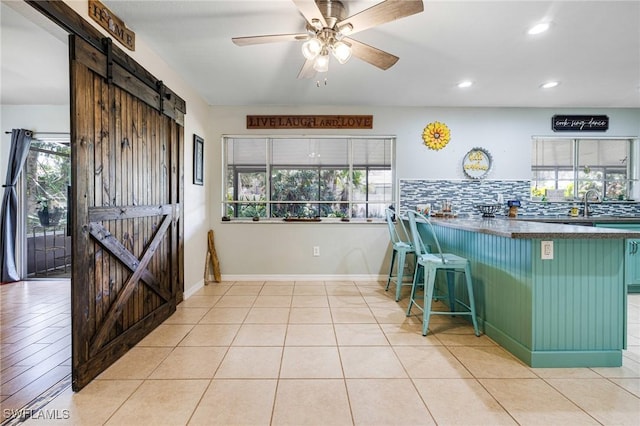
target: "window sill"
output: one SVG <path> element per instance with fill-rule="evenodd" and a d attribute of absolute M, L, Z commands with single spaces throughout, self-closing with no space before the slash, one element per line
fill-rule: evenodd
<path fill-rule="evenodd" d="M 220 223 L 225 224 L 272 224 L 295 225 L 319 225 L 334 224 L 347 225 L 351 224 L 362 225 L 375 225 L 386 224 L 386 222 L 383 218 L 377 219 L 373 219 L 369 221 L 365 219 L 352 219 L 348 221 L 343 221 L 339 219 L 329 218 L 323 218 L 319 221 L 285 221 L 281 218 L 262 218 L 258 221 L 242 218 L 244 219 L 233 219 L 226 221 L 220 220 Z"/>

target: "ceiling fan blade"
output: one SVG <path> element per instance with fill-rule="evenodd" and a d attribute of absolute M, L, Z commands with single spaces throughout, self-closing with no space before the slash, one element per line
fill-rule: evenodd
<path fill-rule="evenodd" d="M 325 18 L 314 0 L 292 0 L 293 2 L 307 21 L 312 27 L 315 27 L 314 20 L 319 21 L 322 25 L 323 28 L 328 26 Z"/>
<path fill-rule="evenodd" d="M 289 34 L 267 35 L 260 36 L 238 37 L 232 38 L 233 43 L 239 46 L 262 44 L 278 42 L 291 41 L 296 41 L 307 40 L 310 36 L 306 33 L 298 33 L 296 34 Z"/>
<path fill-rule="evenodd" d="M 313 60 L 306 60 L 301 69 L 297 77 L 299 79 L 306 79 L 313 78 L 316 74 L 316 70 L 313 68 L 314 62 Z"/>
<path fill-rule="evenodd" d="M 353 39 L 349 38 L 342 39 L 351 45 L 352 55 L 362 60 L 383 70 L 386 70 L 395 64 L 400 59 L 396 56 Z"/>
<path fill-rule="evenodd" d="M 349 24 L 353 27 L 349 33 L 350 35 L 367 29 L 376 26 L 422 12 L 424 8 L 423 0 L 387 0 L 345 19 L 337 24 L 338 30 Z"/>

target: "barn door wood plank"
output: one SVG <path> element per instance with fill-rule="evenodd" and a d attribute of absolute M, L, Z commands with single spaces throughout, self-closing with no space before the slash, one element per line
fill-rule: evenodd
<path fill-rule="evenodd" d="M 129 205 L 111 206 L 93 207 L 89 209 L 89 222 L 102 222 L 104 221 L 143 218 L 153 216 L 165 216 L 172 213 L 174 207 L 170 204 L 163 204 L 159 205 Z"/>
<path fill-rule="evenodd" d="M 127 301 L 135 289 L 137 283 L 164 237 L 164 235 L 171 222 L 171 218 L 167 215 L 164 219 L 155 236 L 152 240 L 132 275 L 127 279 L 113 304 L 111 306 L 92 342 L 90 353 L 95 354 L 105 342 L 117 318 L 117 316 L 125 306 Z"/>
<path fill-rule="evenodd" d="M 71 136 L 72 154 L 71 158 L 72 176 L 73 181 L 71 195 L 74 201 L 74 211 L 71 216 L 73 240 L 72 251 L 72 283 L 71 289 L 72 295 L 72 330 L 73 340 L 79 344 L 72 345 L 72 381 L 76 389 L 78 379 L 77 370 L 88 358 L 88 344 L 83 337 L 88 333 L 92 333 L 95 329 L 95 319 L 92 298 L 92 279 L 94 268 L 93 259 L 93 249 L 88 232 L 83 229 L 84 219 L 89 207 L 89 187 L 92 181 L 90 177 L 94 170 L 91 160 L 93 148 L 90 142 L 90 136 L 93 132 L 93 124 L 85 112 L 91 106 L 87 104 L 90 98 L 86 91 L 93 81 L 85 67 L 72 61 L 70 71 L 71 80 L 75 83 L 71 85 L 71 119 L 73 124 Z M 69 43 L 72 47 L 76 40 L 72 35 Z"/>
<path fill-rule="evenodd" d="M 98 78 L 94 78 L 96 89 L 96 94 L 100 97 L 96 100 L 95 115 L 95 141 L 96 145 L 95 156 L 95 176 L 94 205 L 98 205 L 109 204 L 109 155 L 110 151 L 109 142 L 109 119 L 110 115 L 109 106 L 109 101 L 110 97 L 109 86 L 103 79 Z M 95 271 L 96 286 L 99 292 L 99 300 L 96 301 L 96 317 L 101 319 L 110 303 L 110 299 L 112 282 L 110 278 L 110 260 L 108 256 L 104 256 L 103 250 L 98 246 L 95 256 L 96 273 Z"/>
<path fill-rule="evenodd" d="M 177 175 L 178 183 L 177 192 L 175 195 L 175 205 L 176 211 L 175 216 L 178 224 L 174 238 L 176 239 L 175 246 L 176 251 L 172 254 L 178 257 L 171 260 L 177 263 L 177 278 L 172 288 L 172 294 L 174 294 L 178 303 L 183 300 L 184 278 L 184 220 L 183 216 L 184 206 L 184 152 L 184 133 L 181 127 L 176 124 L 175 129 L 177 137 L 177 150 L 175 159 L 177 166 Z"/>
<path fill-rule="evenodd" d="M 122 91 L 119 87 L 112 85 L 113 94 L 111 124 L 113 127 L 111 144 L 112 151 L 110 160 L 114 165 L 112 177 L 113 196 L 112 205 L 117 206 L 123 205 L 122 190 L 122 182 L 123 168 L 127 169 L 123 164 L 121 147 L 123 135 L 122 128 L 122 117 L 124 114 L 123 101 L 123 95 Z M 123 282 L 126 275 L 123 273 L 122 266 L 115 258 L 111 257 L 112 275 L 115 283 L 115 287 L 113 293 L 117 295 L 123 290 Z M 119 327 L 112 330 L 111 340 L 123 330 L 129 327 L 129 316 L 126 310 L 119 311 L 120 317 L 118 322 Z M 118 236 L 122 236 L 122 221 L 112 221 L 108 224 L 110 232 Z M 117 299 L 113 299 L 109 307 L 113 307 Z"/>

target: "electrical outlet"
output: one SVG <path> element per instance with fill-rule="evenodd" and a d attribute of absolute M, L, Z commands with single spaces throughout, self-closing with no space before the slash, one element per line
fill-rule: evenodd
<path fill-rule="evenodd" d="M 320 247 L 318 246 L 314 246 L 313 249 L 313 256 L 318 257 L 316 256 L 320 256 Z"/>
<path fill-rule="evenodd" d="M 542 241 L 541 244 L 541 259 L 544 260 L 552 260 L 554 256 L 553 249 L 553 241 Z"/>

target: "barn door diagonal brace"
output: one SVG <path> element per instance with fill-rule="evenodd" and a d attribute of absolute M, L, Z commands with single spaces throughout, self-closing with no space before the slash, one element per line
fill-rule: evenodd
<path fill-rule="evenodd" d="M 108 252 L 114 256 L 126 267 L 134 273 L 139 266 L 139 260 L 121 243 L 100 224 L 96 222 L 90 222 L 88 228 L 90 233 Z M 145 282 L 150 288 L 166 301 L 170 301 L 171 295 L 168 291 L 161 288 L 156 278 L 148 269 L 144 269 L 141 276 L 141 280 Z"/>
<path fill-rule="evenodd" d="M 172 217 L 167 214 L 152 240 L 149 244 L 137 267 L 133 273 L 124 284 L 116 299 L 110 307 L 99 329 L 92 340 L 90 347 L 90 353 L 93 357 L 106 342 L 110 332 L 123 308 L 135 289 L 135 285 L 141 277 L 152 257 L 162 241 L 164 236 L 172 221 Z"/>

